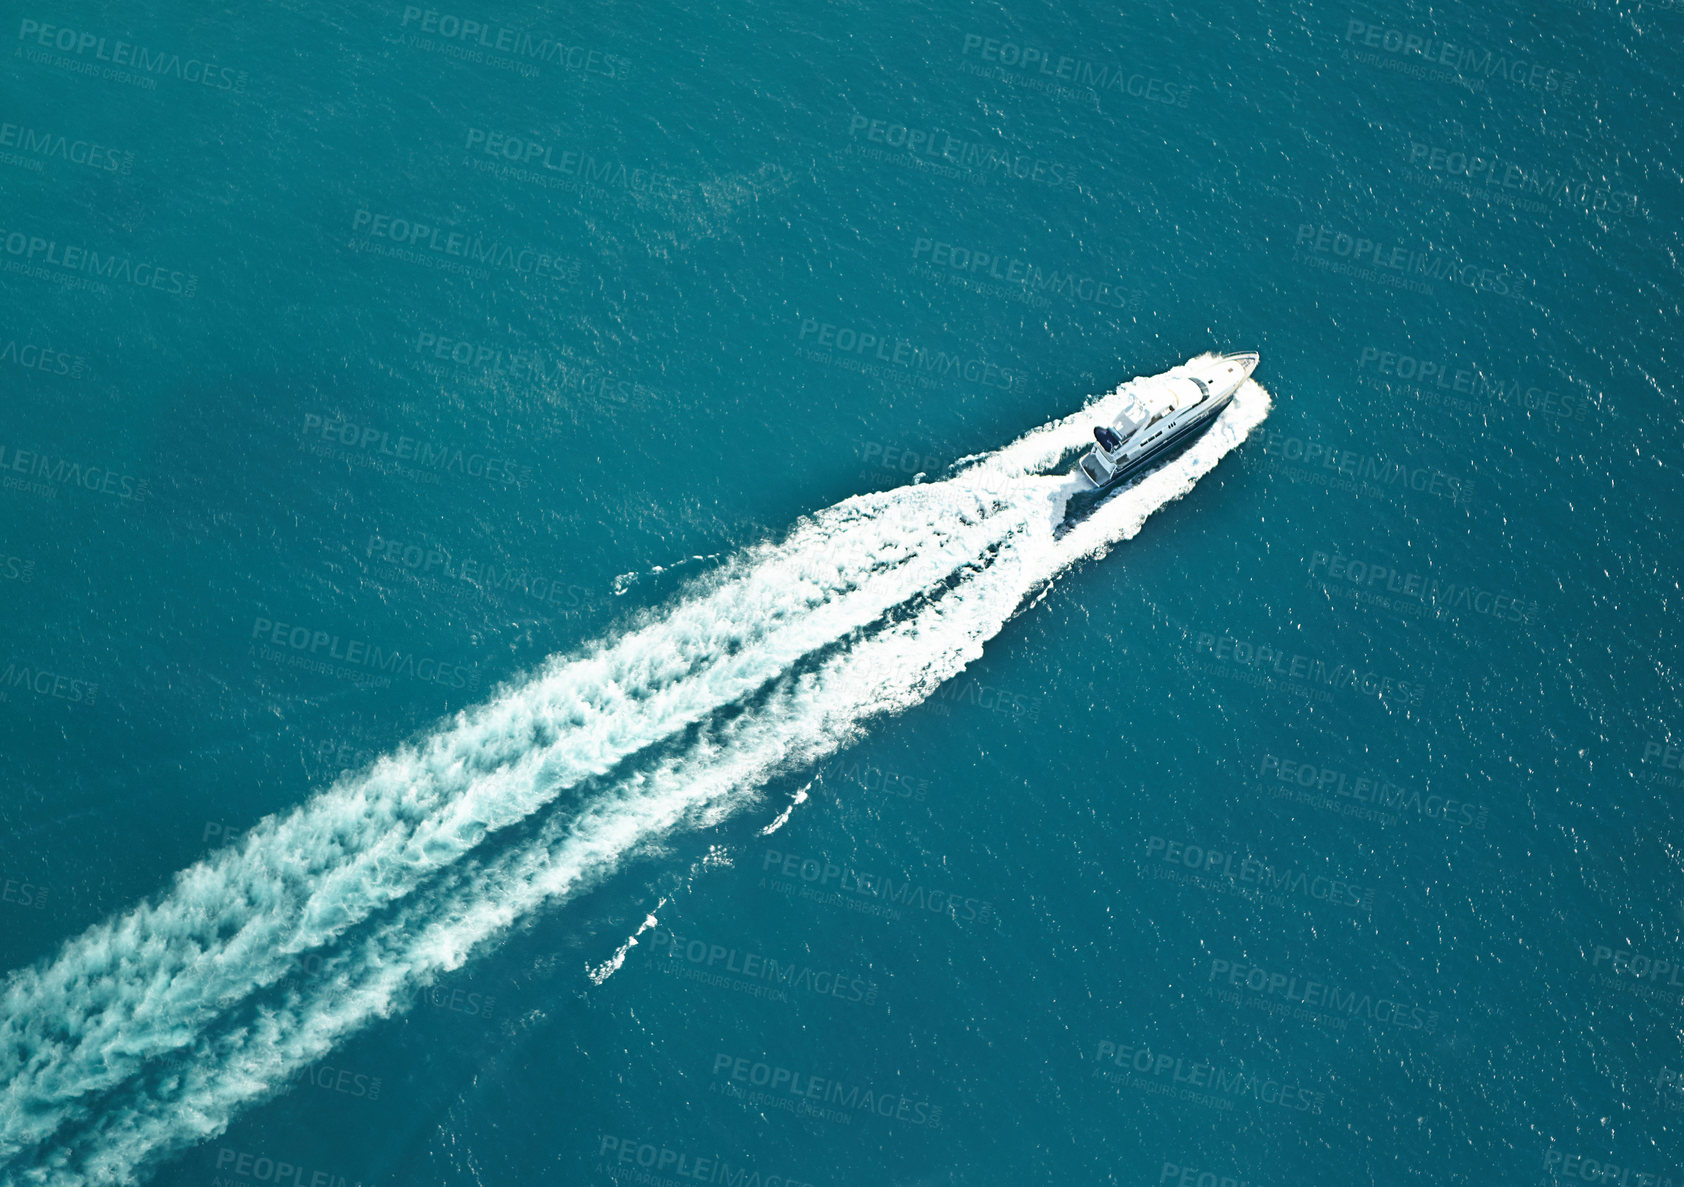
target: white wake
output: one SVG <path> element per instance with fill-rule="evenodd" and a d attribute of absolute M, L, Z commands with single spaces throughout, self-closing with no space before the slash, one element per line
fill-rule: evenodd
<path fill-rule="evenodd" d="M 240 1109 L 268 1097 L 358 1029 L 405 1006 L 415 993 L 542 905 L 568 898 L 671 830 L 714 823 L 753 799 L 771 776 L 819 761 L 856 738 L 869 718 L 913 706 L 970 663 L 1013 613 L 1071 564 L 1133 536 L 1153 511 L 1184 494 L 1268 414 L 1268 394 L 1248 381 L 1214 425 L 1183 454 L 1107 501 L 1064 535 L 1054 533 L 1079 482 L 1045 472 L 1079 446 L 1117 393 L 973 462 L 948 479 L 850 499 L 804 520 L 783 541 L 751 549 L 664 609 L 577 656 L 561 658 L 284 816 L 268 818 L 236 845 L 182 872 L 159 898 L 70 940 L 53 960 L 13 974 L 0 997 L 0 1175 L 7 1184 L 134 1182 L 156 1158 L 220 1133 Z"/>

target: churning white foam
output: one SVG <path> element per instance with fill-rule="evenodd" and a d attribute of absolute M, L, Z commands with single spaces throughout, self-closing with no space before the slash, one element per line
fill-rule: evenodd
<path fill-rule="evenodd" d="M 752 800 L 771 776 L 819 761 L 856 738 L 871 717 L 913 706 L 970 663 L 1013 613 L 1069 566 L 1133 536 L 1152 512 L 1185 493 L 1268 414 L 1268 394 L 1249 380 L 1214 425 L 1185 452 L 1056 534 L 1079 480 L 1046 474 L 1120 398 L 1115 392 L 937 481 L 851 499 L 802 521 L 783 541 L 753 548 L 663 610 L 577 656 L 563 657 L 284 816 L 267 819 L 240 843 L 183 872 L 160 898 L 72 939 L 53 960 L 13 975 L 0 998 L 0 1169 L 7 1183 L 131 1182 L 151 1160 L 221 1132 L 239 1110 L 268 1096 L 369 1021 L 402 1009 L 413 994 L 544 904 L 564 900 L 674 829 L 713 824 Z"/>

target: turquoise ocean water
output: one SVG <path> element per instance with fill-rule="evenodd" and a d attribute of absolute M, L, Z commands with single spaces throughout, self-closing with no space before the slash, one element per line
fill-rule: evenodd
<path fill-rule="evenodd" d="M 0 119 L 0 958 L 0 1182 L 345 1185 L 1298 1184 L 1684 1182 L 1684 912 L 1678 893 L 1684 740 L 1678 678 L 1680 21 L 1676 5 L 891 5 L 278 4 L 209 8 L 26 1 L 10 13 Z M 1260 350 L 1268 418 L 1139 495 L 1097 558 L 1050 541 L 1016 472 L 990 492 L 943 481 L 961 457 L 1007 472 L 1006 445 L 1119 384 L 1211 350 Z"/>

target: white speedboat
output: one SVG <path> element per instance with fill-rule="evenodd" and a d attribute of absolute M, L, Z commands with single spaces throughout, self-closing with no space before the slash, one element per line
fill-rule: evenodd
<path fill-rule="evenodd" d="M 1252 351 L 1199 358 L 1172 375 L 1157 376 L 1128 384 L 1124 392 L 1128 399 L 1112 422 L 1094 426 L 1095 445 L 1080 460 L 1079 469 L 1096 488 L 1108 487 L 1137 473 L 1173 448 L 1189 442 L 1212 423 L 1259 364 L 1259 355 Z"/>

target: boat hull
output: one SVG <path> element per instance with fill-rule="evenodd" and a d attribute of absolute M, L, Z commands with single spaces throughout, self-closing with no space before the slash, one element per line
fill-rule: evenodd
<path fill-rule="evenodd" d="M 1148 468 L 1171 451 L 1189 442 L 1205 430 L 1231 401 L 1234 393 L 1230 392 L 1218 399 L 1213 400 L 1200 410 L 1197 416 L 1138 456 L 1120 466 L 1103 482 L 1097 481 L 1085 468 L 1077 467 L 1096 489 L 1110 489 Z"/>

